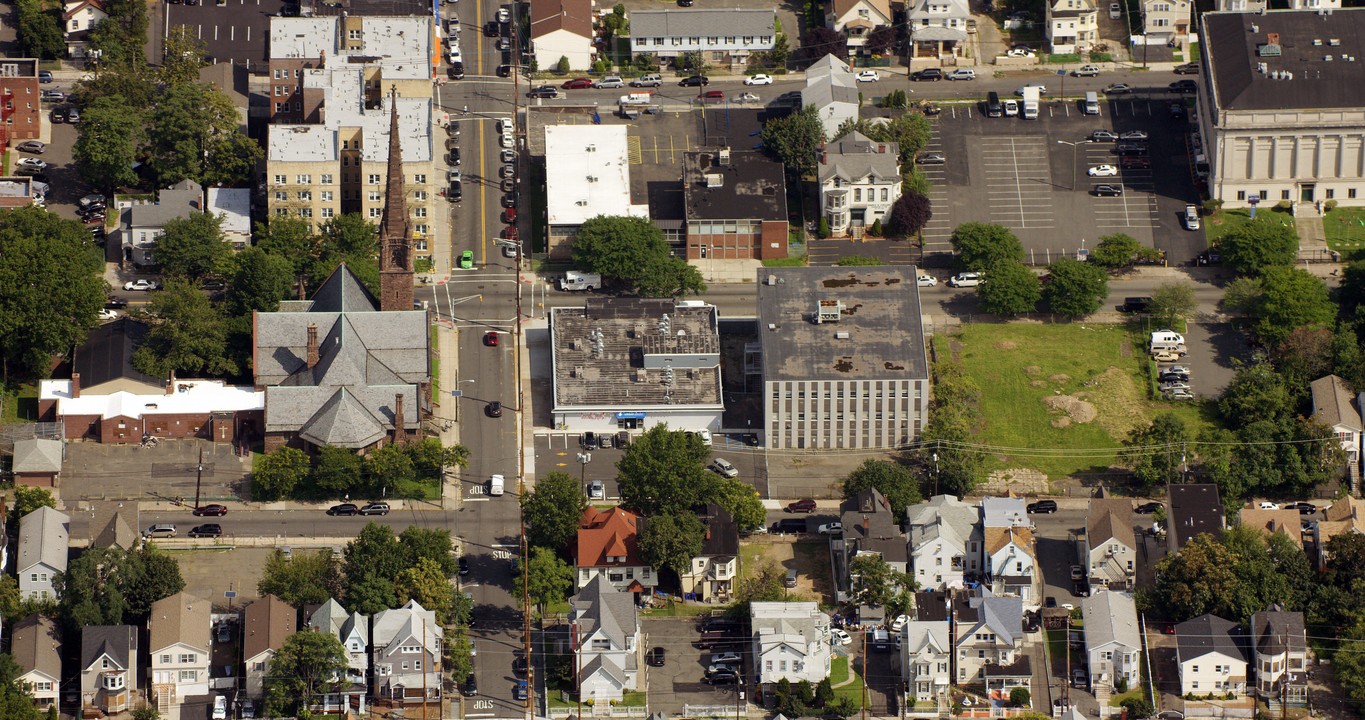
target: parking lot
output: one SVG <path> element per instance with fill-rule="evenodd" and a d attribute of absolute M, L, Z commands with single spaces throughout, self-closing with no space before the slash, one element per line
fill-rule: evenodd
<path fill-rule="evenodd" d="M 119 445 L 90 442 L 72 442 L 67 444 L 68 454 L 62 478 L 63 496 L 91 499 L 149 499 L 153 497 L 194 499 L 196 490 L 196 464 L 203 449 L 204 469 L 199 489 L 203 501 L 239 500 L 250 496 L 246 478 L 250 470 L 250 461 L 235 454 L 231 445 L 195 439 L 162 439 L 156 447 L 142 448 L 137 445 Z"/>
<path fill-rule="evenodd" d="M 538 473 L 561 471 L 580 478 L 586 493 L 589 484 L 599 480 L 603 484 L 605 498 L 592 498 L 596 503 L 619 500 L 619 489 L 616 479 L 616 464 L 624 452 L 621 448 L 604 449 L 600 448 L 585 452 L 581 447 L 581 433 L 537 433 L 534 438 L 535 465 Z M 763 497 L 769 497 L 762 449 L 745 445 L 742 437 L 714 433 L 713 438 L 712 457 L 722 457 L 732 463 L 739 472 L 738 479 L 754 486 Z"/>
<path fill-rule="evenodd" d="M 285 5 L 281 0 L 225 0 L 221 2 L 202 2 L 196 5 L 165 4 L 166 27 L 186 26 L 191 36 L 205 42 L 206 55 L 220 62 L 231 61 L 250 67 L 268 62 L 268 48 L 270 17 L 279 14 Z"/>
<path fill-rule="evenodd" d="M 735 706 L 738 700 L 735 685 L 709 685 L 702 680 L 713 650 L 701 650 L 693 645 L 700 637 L 697 629 L 697 619 L 690 617 L 645 617 L 641 619 L 647 648 L 662 647 L 666 653 L 663 667 L 647 667 L 648 702 L 651 712 L 673 716 L 682 714 L 684 705 L 718 706 L 723 705 Z M 748 645 L 739 645 L 741 654 L 747 654 Z"/>
<path fill-rule="evenodd" d="M 1184 231 L 1178 216 L 1186 203 L 1198 202 L 1185 145 L 1187 123 L 1171 119 L 1167 107 L 1176 95 L 1156 93 L 1101 101 L 1100 116 L 1084 116 L 1076 103 L 1043 101 L 1037 122 L 1014 117 L 988 118 L 974 104 L 948 105 L 933 122 L 934 130 L 926 150 L 945 153 L 947 163 L 920 167 L 932 183 L 933 218 L 925 230 L 925 252 L 947 252 L 952 229 L 965 222 L 990 222 L 1010 227 L 1022 241 L 1031 263 L 1043 264 L 1093 245 L 1100 236 L 1121 232 L 1165 251 L 1171 264 L 1186 263 L 1205 247 L 1202 232 Z M 1139 129 L 1148 133 L 1150 167 L 1122 167 L 1115 142 L 1089 142 L 1091 132 L 1102 129 L 1119 133 Z M 1092 191 L 1097 184 L 1121 185 L 1122 195 L 1100 198 Z M 1102 165 L 1118 166 L 1117 176 L 1088 177 L 1088 169 Z"/>

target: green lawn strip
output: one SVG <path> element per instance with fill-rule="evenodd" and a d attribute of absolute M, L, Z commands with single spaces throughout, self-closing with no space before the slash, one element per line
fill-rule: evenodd
<path fill-rule="evenodd" d="M 864 682 L 860 673 L 855 669 L 850 667 L 849 657 L 832 659 L 831 672 L 831 683 L 834 687 L 835 699 L 844 697 L 848 698 L 858 707 L 862 707 L 864 702 Z M 841 662 L 843 666 L 842 674 L 837 674 L 835 669 Z M 839 682 L 850 678 L 852 680 L 841 686 Z"/>
<path fill-rule="evenodd" d="M 1140 687 L 1132 689 L 1127 692 L 1120 694 L 1115 694 L 1110 697 L 1109 706 L 1117 708 L 1121 706 L 1122 701 L 1129 698 L 1145 698 L 1144 690 Z"/>
<path fill-rule="evenodd" d="M 807 257 L 803 256 L 797 257 L 775 258 L 761 261 L 764 267 L 802 267 L 806 266 Z"/>
<path fill-rule="evenodd" d="M 1062 657 L 1067 650 L 1067 637 L 1068 629 L 1060 628 L 1046 629 L 1049 660 L 1051 660 Z"/>
<path fill-rule="evenodd" d="M 1356 208 L 1337 208 L 1327 212 L 1323 220 L 1327 242 L 1330 249 L 1346 252 L 1359 250 L 1365 247 L 1365 208 Z"/>
<path fill-rule="evenodd" d="M 429 337 L 431 352 L 431 395 L 434 397 L 440 397 L 440 368 L 439 335 L 438 326 L 432 325 L 429 329 Z"/>
<path fill-rule="evenodd" d="M 835 657 L 831 659 L 830 681 L 832 686 L 836 687 L 848 681 L 849 677 L 849 658 L 845 657 Z"/>
<path fill-rule="evenodd" d="M 37 421 L 38 401 L 38 386 L 35 382 L 22 385 L 5 387 L 3 394 L 3 414 L 0 418 L 3 422 Z"/>
<path fill-rule="evenodd" d="M 642 691 L 623 693 L 623 699 L 617 704 L 621 706 L 630 707 L 644 707 L 646 704 L 646 693 Z"/>
<path fill-rule="evenodd" d="M 1248 209 L 1222 209 L 1216 215 L 1205 217 L 1204 222 L 1208 241 L 1210 245 L 1215 245 L 1226 234 L 1251 222 L 1250 214 Z M 1287 210 L 1279 210 L 1274 207 L 1262 207 L 1258 208 L 1255 222 L 1271 222 L 1293 226 L 1294 220 Z"/>

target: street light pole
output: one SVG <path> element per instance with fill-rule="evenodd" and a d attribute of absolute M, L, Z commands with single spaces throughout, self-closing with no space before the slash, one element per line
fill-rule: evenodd
<path fill-rule="evenodd" d="M 1058 144 L 1068 145 L 1072 147 L 1073 151 L 1073 161 L 1072 166 L 1073 172 L 1070 189 L 1074 191 L 1076 189 L 1077 175 L 1077 149 L 1080 144 L 1088 144 L 1094 141 L 1087 139 L 1081 141 L 1073 142 L 1061 140 L 1057 140 Z"/>

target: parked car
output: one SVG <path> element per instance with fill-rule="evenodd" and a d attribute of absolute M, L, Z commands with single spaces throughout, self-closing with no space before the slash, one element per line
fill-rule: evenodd
<path fill-rule="evenodd" d="M 1102 91 L 1106 94 L 1112 95 L 1127 94 L 1133 91 L 1133 87 L 1126 83 L 1114 83 L 1105 87 Z"/>
<path fill-rule="evenodd" d="M 1189 390 L 1172 390 L 1163 393 L 1162 395 L 1163 399 L 1170 400 L 1195 400 L 1195 395 Z"/>
<path fill-rule="evenodd" d="M 856 82 L 876 82 L 880 79 L 878 73 L 874 70 L 865 70 L 860 72 L 855 76 Z"/>
<path fill-rule="evenodd" d="M 1120 196 L 1124 193 L 1122 185 L 1108 184 L 1099 184 L 1092 187 L 1092 191 L 1096 196 L 1107 197 Z"/>
<path fill-rule="evenodd" d="M 144 279 L 138 279 L 138 280 L 126 282 L 123 287 L 125 291 L 153 291 L 158 289 L 159 285 L 155 281 Z"/>
<path fill-rule="evenodd" d="M 936 276 L 925 274 L 920 274 L 917 278 L 917 287 L 935 287 L 938 283 Z"/>
<path fill-rule="evenodd" d="M 1119 172 L 1118 168 L 1112 165 L 1105 164 L 1092 167 L 1088 169 L 1088 176 L 1093 177 L 1110 177 L 1117 176 Z"/>
<path fill-rule="evenodd" d="M 751 86 L 764 85 L 770 85 L 773 83 L 773 79 L 770 75 L 764 74 L 758 74 L 747 77 L 743 82 L 743 84 Z"/>
<path fill-rule="evenodd" d="M 363 516 L 376 515 L 383 516 L 389 514 L 390 510 L 390 505 L 386 502 L 370 502 L 359 509 L 359 514 Z"/>
<path fill-rule="evenodd" d="M 949 279 L 948 284 L 952 288 L 971 287 L 979 286 L 982 282 L 982 277 L 980 273 L 974 272 L 963 272 L 956 275 Z"/>
<path fill-rule="evenodd" d="M 228 511 L 227 507 L 221 504 L 208 504 L 196 508 L 191 512 L 195 516 L 211 516 L 220 517 L 226 515 Z"/>
<path fill-rule="evenodd" d="M 646 657 L 647 664 L 652 667 L 664 667 L 666 660 L 666 649 L 663 647 L 653 647 L 647 652 Z"/>
<path fill-rule="evenodd" d="M 189 533 L 189 537 L 194 538 L 214 538 L 221 537 L 222 533 L 221 525 L 215 523 L 211 524 L 205 524 L 194 527 Z"/>
<path fill-rule="evenodd" d="M 1089 139 L 1095 142 L 1115 142 L 1119 137 L 1111 131 L 1100 129 L 1092 132 Z"/>
<path fill-rule="evenodd" d="M 359 514 L 359 507 L 352 503 L 344 503 L 332 506 L 325 513 L 330 516 L 353 516 Z"/>
<path fill-rule="evenodd" d="M 97 314 L 98 319 L 102 321 L 109 320 L 113 320 L 119 318 L 119 311 L 103 308 Z"/>
<path fill-rule="evenodd" d="M 587 489 L 587 495 L 590 500 L 600 500 L 605 499 L 605 490 L 604 483 L 599 480 L 594 480 L 589 482 Z"/>
<path fill-rule="evenodd" d="M 1194 204 L 1187 204 L 1184 210 L 1182 219 L 1186 229 L 1191 231 L 1198 230 L 1200 226 L 1199 210 Z"/>
<path fill-rule="evenodd" d="M 735 665 L 742 662 L 742 658 L 739 653 L 731 651 L 712 653 L 710 660 L 711 665 Z"/>
<path fill-rule="evenodd" d="M 709 84 L 709 78 L 699 75 L 683 78 L 678 84 L 683 87 L 703 87 Z"/>
<path fill-rule="evenodd" d="M 1198 88 L 1196 80 L 1187 79 L 1184 79 L 1171 83 L 1168 87 L 1171 92 L 1182 93 L 1196 93 Z"/>
<path fill-rule="evenodd" d="M 1127 141 L 1145 141 L 1149 139 L 1149 133 L 1142 130 L 1132 130 L 1130 131 L 1126 131 L 1120 134 L 1119 139 Z"/>
<path fill-rule="evenodd" d="M 460 690 L 461 694 L 466 697 L 478 696 L 478 689 L 475 674 L 471 672 L 467 677 Z"/>
<path fill-rule="evenodd" d="M 832 628 L 830 631 L 831 635 L 831 639 L 835 644 L 846 646 L 852 644 L 853 640 L 850 634 L 841 628 Z"/>
<path fill-rule="evenodd" d="M 1200 71 L 1200 64 L 1197 62 L 1189 62 L 1177 66 L 1172 70 L 1176 74 L 1198 74 Z"/>
<path fill-rule="evenodd" d="M 15 148 L 21 152 L 40 154 L 45 153 L 47 146 L 42 141 L 34 140 L 30 140 L 19 143 Z"/>
<path fill-rule="evenodd" d="M 976 75 L 974 69 L 968 68 L 957 68 L 947 73 L 944 77 L 948 80 L 953 81 L 966 81 L 976 79 Z"/>
<path fill-rule="evenodd" d="M 1073 70 L 1071 74 L 1076 77 L 1095 77 L 1100 74 L 1100 70 L 1098 66 L 1092 64 L 1088 64 L 1074 70 Z"/>
<path fill-rule="evenodd" d="M 1139 514 L 1153 514 L 1163 507 L 1163 504 L 1159 502 L 1149 502 L 1137 506 L 1135 512 Z"/>
<path fill-rule="evenodd" d="M 143 531 L 142 536 L 147 539 L 158 538 L 171 538 L 176 536 L 177 530 L 175 524 L 153 524 Z"/>
<path fill-rule="evenodd" d="M 462 577 L 469 575 L 471 571 L 468 557 L 463 555 L 458 558 L 458 574 Z"/>
<path fill-rule="evenodd" d="M 943 79 L 944 75 L 940 68 L 925 68 L 911 74 L 910 79 L 913 81 L 939 81 Z"/>
<path fill-rule="evenodd" d="M 721 458 L 716 458 L 709 467 L 713 471 L 727 478 L 734 478 L 738 476 L 739 472 L 733 464 Z"/>
<path fill-rule="evenodd" d="M 1082 580 L 1085 576 L 1084 568 L 1080 565 L 1070 565 L 1070 576 L 1073 581 L 1077 581 Z"/>
<path fill-rule="evenodd" d="M 559 91 L 552 86 L 547 85 L 534 88 L 527 93 L 528 97 L 534 99 L 538 98 L 545 99 L 555 99 L 559 97 Z"/>
<path fill-rule="evenodd" d="M 817 507 L 816 500 L 809 498 L 803 498 L 788 504 L 786 508 L 787 512 L 796 513 L 811 513 L 815 511 Z"/>
<path fill-rule="evenodd" d="M 16 166 L 19 167 L 32 168 L 38 170 L 46 170 L 49 164 L 39 158 L 23 157 L 16 162 Z"/>
<path fill-rule="evenodd" d="M 1056 501 L 1052 500 L 1042 500 L 1029 504 L 1025 507 L 1028 514 L 1051 514 L 1057 512 L 1058 508 Z"/>
<path fill-rule="evenodd" d="M 513 694 L 515 700 L 525 701 L 528 697 L 528 682 L 524 679 L 517 679 Z"/>
<path fill-rule="evenodd" d="M 496 13 L 496 18 L 499 23 L 505 24 L 510 22 L 510 13 L 507 7 L 499 7 Z"/>
<path fill-rule="evenodd" d="M 1138 313 L 1147 312 L 1150 308 L 1153 298 L 1146 296 L 1137 296 L 1135 297 L 1126 297 L 1123 304 L 1118 307 L 1120 312 L 1133 313 Z"/>
<path fill-rule="evenodd" d="M 1151 161 L 1149 157 L 1138 155 L 1125 155 L 1120 157 L 1120 167 L 1124 169 L 1150 169 L 1151 165 Z"/>
<path fill-rule="evenodd" d="M 928 165 L 940 165 L 946 163 L 946 159 L 944 154 L 940 152 L 928 152 L 923 153 L 916 157 L 915 164 Z"/>
<path fill-rule="evenodd" d="M 588 78 L 575 78 L 566 81 L 560 85 L 565 89 L 587 89 L 593 87 L 593 81 Z"/>
<path fill-rule="evenodd" d="M 215 694 L 213 697 L 213 703 L 211 713 L 211 720 L 227 720 L 227 699 L 224 695 Z"/>
<path fill-rule="evenodd" d="M 842 523 L 838 522 L 832 522 L 820 525 L 819 525 L 817 530 L 819 534 L 826 535 L 841 535 L 843 531 Z"/>

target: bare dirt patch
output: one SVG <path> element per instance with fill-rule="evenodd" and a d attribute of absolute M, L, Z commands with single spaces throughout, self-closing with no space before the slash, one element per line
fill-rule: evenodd
<path fill-rule="evenodd" d="M 1075 396 L 1069 395 L 1053 395 L 1041 399 L 1046 407 L 1052 412 L 1062 412 L 1073 422 L 1080 423 L 1088 423 L 1094 421 L 1098 415 L 1094 405 Z"/>
<path fill-rule="evenodd" d="M 1069 375 L 1062 373 L 1052 375 L 1049 379 L 1055 382 L 1060 383 L 1064 383 L 1070 380 L 1071 378 Z"/>
<path fill-rule="evenodd" d="M 1034 365 L 1023 367 L 1023 371 L 1030 376 L 1035 376 L 1039 375 L 1042 371 L 1041 367 Z"/>
<path fill-rule="evenodd" d="M 1012 350 L 1017 348 L 1018 344 L 1013 341 L 999 341 L 994 344 L 994 348 L 1002 350 Z"/>
<path fill-rule="evenodd" d="M 989 474 L 985 482 L 975 490 L 981 495 L 1005 495 L 1012 492 L 1016 495 L 1032 495 L 1043 494 L 1048 491 L 1048 479 L 1046 474 L 1035 470 L 1024 468 L 1009 468 L 995 471 Z"/>
<path fill-rule="evenodd" d="M 1147 412 L 1147 403 L 1143 396 L 1142 390 L 1130 374 L 1116 367 L 1110 367 L 1104 372 L 1085 382 L 1084 390 L 1074 393 L 1076 397 L 1105 408 L 1105 413 L 1097 419 L 1097 424 L 1118 442 L 1126 439 L 1131 430 L 1150 421 Z"/>
<path fill-rule="evenodd" d="M 1052 427 L 1061 428 L 1069 427 L 1072 422 L 1070 417 L 1063 416 L 1052 419 L 1051 422 Z"/>
<path fill-rule="evenodd" d="M 762 565 L 770 563 L 777 565 L 784 572 L 795 569 L 797 573 L 797 587 L 788 590 L 788 598 L 793 601 L 812 600 L 833 604 L 834 598 L 829 583 L 829 566 L 828 547 L 816 542 L 802 542 L 782 535 L 762 538 L 755 537 L 746 542 L 758 553 L 755 559 L 756 564 Z"/>
<path fill-rule="evenodd" d="M 1030 382 L 1030 387 L 1040 388 L 1047 387 L 1048 383 L 1042 380 L 1034 380 Z"/>

